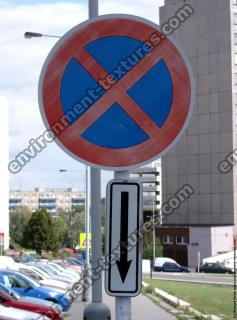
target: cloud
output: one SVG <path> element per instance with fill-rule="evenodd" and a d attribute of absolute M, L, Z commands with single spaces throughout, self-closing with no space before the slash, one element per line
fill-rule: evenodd
<path fill-rule="evenodd" d="M 45 129 L 39 113 L 37 96 L 39 75 L 43 64 L 50 50 L 57 41 L 51 38 L 40 38 L 28 40 L 24 39 L 24 31 L 33 31 L 45 34 L 62 35 L 77 24 L 87 19 L 87 1 L 75 2 L 60 2 L 44 3 L 39 0 L 38 3 L 28 1 L 28 4 L 18 4 L 22 1 L 1 1 L 0 6 L 1 13 L 0 26 L 1 31 L 0 44 L 0 95 L 6 96 L 9 102 L 10 114 L 10 159 L 14 158 L 18 152 L 26 148 L 30 139 L 39 136 Z M 83 173 L 79 173 L 76 181 L 84 181 L 83 172 L 83 166 L 68 156 L 53 143 L 35 159 L 19 174 L 11 177 L 11 187 L 14 188 L 20 185 L 26 188 L 31 188 L 36 185 L 55 186 L 65 186 L 70 183 L 70 177 L 64 177 L 64 181 L 55 170 L 66 165 L 68 169 L 77 167 Z M 138 0 L 129 2 L 126 0 L 100 0 L 100 14 L 117 13 L 124 13 L 142 16 L 153 21 L 158 22 L 158 5 L 161 5 L 163 1 L 151 0 Z M 107 180 L 112 177 L 112 173 L 108 173 L 103 176 L 103 187 Z M 78 186 L 82 184 L 78 182 Z M 55 169 L 55 162 L 57 165 Z"/>

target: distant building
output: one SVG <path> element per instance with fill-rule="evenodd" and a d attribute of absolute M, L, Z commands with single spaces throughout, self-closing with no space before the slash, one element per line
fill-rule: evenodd
<path fill-rule="evenodd" d="M 198 262 L 198 252 L 200 252 L 201 260 L 206 257 L 233 250 L 233 238 L 237 233 L 237 167 L 230 164 L 235 164 L 236 155 L 232 155 L 237 145 L 237 0 L 166 0 L 164 6 L 160 8 L 160 25 L 167 23 L 183 6 L 191 5 L 196 12 L 176 30 L 173 35 L 184 49 L 191 63 L 196 81 L 196 103 L 190 124 L 182 138 L 162 159 L 162 180 L 163 204 L 186 184 L 190 185 L 195 191 L 192 196 L 171 214 L 167 218 L 163 227 L 157 229 L 157 235 L 162 238 L 165 254 L 176 259 L 180 263 L 195 267 Z M 221 173 L 220 164 L 228 156 L 228 163 L 223 164 Z"/>
<path fill-rule="evenodd" d="M 70 188 L 66 189 L 51 189 L 35 188 L 34 191 L 10 191 L 9 204 L 9 209 L 10 213 L 14 213 L 19 206 L 26 206 L 33 212 L 39 209 L 45 209 L 55 218 L 59 209 L 68 212 L 77 207 L 84 205 L 85 200 L 85 196 L 83 192 L 76 191 Z"/>
<path fill-rule="evenodd" d="M 143 207 L 144 217 L 151 216 L 152 213 L 158 213 L 161 208 L 162 190 L 161 185 L 161 164 L 160 160 L 158 160 L 149 165 L 145 166 L 141 168 L 130 171 L 130 178 L 136 179 L 138 181 L 142 183 L 143 189 Z"/>

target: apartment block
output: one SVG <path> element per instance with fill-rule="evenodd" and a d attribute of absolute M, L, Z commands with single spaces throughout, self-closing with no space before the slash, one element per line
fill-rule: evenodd
<path fill-rule="evenodd" d="M 191 63 L 196 83 L 196 103 L 190 124 L 186 132 L 175 147 L 171 149 L 167 155 L 162 158 L 162 177 L 163 203 L 173 196 L 183 185 L 188 184 L 195 190 L 194 194 L 168 217 L 164 227 L 184 228 L 188 228 L 188 238 L 185 231 L 185 235 L 188 240 L 186 245 L 187 255 L 187 263 L 191 266 L 197 266 L 197 252 L 200 252 L 202 258 L 233 249 L 233 239 L 237 231 L 236 221 L 237 217 L 237 191 L 236 166 L 227 170 L 227 163 L 221 169 L 220 164 L 233 152 L 237 144 L 237 1 L 231 0 L 166 0 L 164 6 L 160 8 L 160 21 L 161 25 L 167 21 L 186 5 L 190 5 L 196 12 L 174 32 L 173 36 L 184 49 Z M 233 157 L 229 156 L 233 163 Z"/>

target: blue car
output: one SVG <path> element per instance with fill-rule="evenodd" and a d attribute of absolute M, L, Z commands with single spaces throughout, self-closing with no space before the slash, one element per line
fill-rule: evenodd
<path fill-rule="evenodd" d="M 59 304 L 53 303 L 49 301 L 37 298 L 30 297 L 26 296 L 22 296 L 13 290 L 5 286 L 4 284 L 0 283 L 0 293 L 1 291 L 7 294 L 17 300 L 21 299 L 22 301 L 35 303 L 37 304 L 41 304 L 46 306 L 51 307 L 57 310 L 61 313 L 62 312 L 62 308 Z"/>
<path fill-rule="evenodd" d="M 178 264 L 170 262 L 166 262 L 166 264 L 165 262 L 162 268 L 162 271 L 167 272 L 190 272 L 190 269 L 187 267 L 178 265 Z"/>
<path fill-rule="evenodd" d="M 48 287 L 42 286 L 37 282 L 18 272 L 7 270 L 0 270 L 0 282 L 7 286 L 7 287 L 11 288 L 19 294 L 23 296 L 34 297 L 32 298 L 37 298 L 53 302 L 59 304 L 64 312 L 69 310 L 71 304 L 71 300 L 69 294 L 65 294 L 63 291 Z"/>

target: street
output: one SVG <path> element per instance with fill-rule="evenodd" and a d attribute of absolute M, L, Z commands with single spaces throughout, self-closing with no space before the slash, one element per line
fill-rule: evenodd
<path fill-rule="evenodd" d="M 211 274 L 199 273 L 201 274 L 193 273 L 171 273 L 157 272 L 153 272 L 153 278 L 155 279 L 172 280 L 186 282 L 193 282 L 209 284 L 226 285 L 233 285 L 234 281 L 234 276 L 232 275 L 216 274 Z M 144 278 L 150 278 L 150 275 L 145 275 Z"/>

